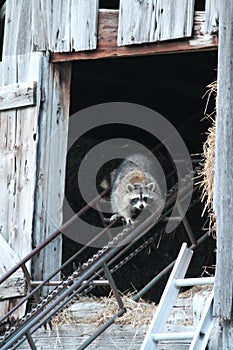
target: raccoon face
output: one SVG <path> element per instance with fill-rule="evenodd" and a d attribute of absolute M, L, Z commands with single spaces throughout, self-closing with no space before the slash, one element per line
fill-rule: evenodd
<path fill-rule="evenodd" d="M 153 192 L 155 188 L 155 183 L 151 183 L 145 186 L 128 184 L 127 187 L 127 191 L 129 194 L 129 201 L 130 205 L 136 209 L 141 210 L 141 211 L 153 202 Z"/>

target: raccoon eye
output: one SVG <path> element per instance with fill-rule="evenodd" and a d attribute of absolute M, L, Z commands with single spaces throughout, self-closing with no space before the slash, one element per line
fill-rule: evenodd
<path fill-rule="evenodd" d="M 141 199 L 139 197 L 135 197 L 137 198 L 134 198 L 130 200 L 130 204 L 134 205 L 138 203 L 137 202 Z"/>
<path fill-rule="evenodd" d="M 148 204 L 151 204 L 153 201 L 153 199 L 147 197 L 143 197 L 143 201 Z"/>

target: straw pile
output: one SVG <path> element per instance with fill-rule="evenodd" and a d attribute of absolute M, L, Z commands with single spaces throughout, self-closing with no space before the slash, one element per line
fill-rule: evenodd
<path fill-rule="evenodd" d="M 66 309 L 55 316 L 52 320 L 52 324 L 55 326 L 69 325 L 88 324 L 92 324 L 96 328 L 103 324 L 116 313 L 120 309 L 114 296 L 110 295 L 111 296 L 97 298 L 93 297 L 84 297 L 81 299 L 81 303 L 97 303 L 102 305 L 98 312 L 93 312 L 92 315 L 88 314 L 87 313 L 87 317 L 83 317 L 73 316 L 73 315 L 70 309 Z M 129 293 L 121 296 L 126 312 L 120 317 L 115 320 L 116 324 L 126 325 L 126 324 L 130 325 L 135 328 L 142 325 L 149 325 L 153 317 L 156 307 L 155 303 L 151 302 L 147 302 L 141 299 L 137 302 L 132 300 L 133 295 Z"/>
<path fill-rule="evenodd" d="M 201 179 L 200 184 L 201 190 L 202 188 L 201 201 L 206 204 L 204 206 L 203 215 L 208 210 L 209 224 L 208 230 L 215 236 L 216 229 L 216 220 L 215 215 L 213 209 L 213 197 L 214 175 L 215 151 L 215 123 L 216 107 L 215 110 L 209 115 L 207 117 L 210 121 L 212 125 L 208 128 L 207 133 L 207 137 L 206 141 L 203 146 L 203 161 L 201 165 L 202 167 L 199 173 Z M 208 97 L 207 106 L 211 95 L 212 97 L 213 93 L 216 98 L 217 90 L 217 81 L 208 86 L 208 92 L 207 90 Z"/>

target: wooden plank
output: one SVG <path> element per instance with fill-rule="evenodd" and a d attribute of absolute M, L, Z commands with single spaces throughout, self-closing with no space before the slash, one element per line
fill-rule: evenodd
<path fill-rule="evenodd" d="M 36 104 L 37 87 L 37 83 L 34 81 L 30 82 L 26 82 L 0 87 L 0 111 L 3 110 L 8 110 L 14 108 L 24 107 L 28 106 L 32 106 Z"/>
<path fill-rule="evenodd" d="M 37 164 L 37 171 L 38 173 L 37 180 L 34 219 L 33 240 L 35 247 L 62 225 L 63 215 L 62 209 L 63 205 L 65 181 L 65 169 L 67 146 L 69 116 L 71 64 L 52 65 L 48 62 L 48 58 L 44 56 L 43 65 L 43 78 L 42 82 L 44 90 L 45 100 L 41 106 L 40 113 L 40 134 Z M 43 280 L 57 268 L 61 263 L 62 241 L 62 237 L 59 236 L 35 257 L 33 264 L 34 268 L 34 272 L 33 276 L 34 280 Z M 60 275 L 56 275 L 53 280 L 59 279 Z"/>
<path fill-rule="evenodd" d="M 46 350 L 59 349 L 63 349 L 72 350 L 76 347 L 80 346 L 88 337 L 96 331 L 96 321 L 104 318 L 106 308 L 111 304 L 111 300 L 102 300 L 89 302 L 80 300 L 66 311 L 66 318 L 67 322 L 62 325 L 56 325 L 52 331 L 47 332 L 42 328 L 33 334 L 33 338 L 38 348 L 46 348 Z M 97 349 L 105 350 L 114 349 L 132 349 L 139 350 L 145 336 L 148 326 L 147 324 L 143 324 L 140 318 L 140 312 L 139 307 L 136 313 L 133 309 L 127 312 L 132 312 L 132 317 L 135 317 L 132 321 L 133 326 L 126 321 L 131 319 L 128 314 L 125 324 L 115 323 L 96 339 L 88 348 L 92 350 Z M 196 330 L 193 324 L 193 320 L 198 317 L 197 321 L 199 322 L 202 312 L 211 291 L 206 292 L 203 290 L 194 295 L 198 297 L 196 308 L 192 303 L 193 294 L 196 292 L 192 291 L 189 296 L 182 297 L 180 294 L 173 308 L 165 329 L 169 332 L 189 331 L 190 332 Z M 190 345 L 190 341 L 177 342 L 165 341 L 158 343 L 158 349 L 169 350 L 187 350 Z M 152 307 L 148 302 L 148 307 L 146 311 L 142 307 L 141 314 L 146 313 L 148 321 L 150 320 L 149 308 Z M 20 346 L 20 350 L 30 349 L 28 344 L 25 342 Z M 61 316 L 60 319 L 65 321 L 65 317 Z M 72 320 L 70 326 L 68 320 Z M 198 306 L 198 316 L 196 313 Z M 153 311 L 150 315 L 152 319 Z"/>
<path fill-rule="evenodd" d="M 19 269 L 7 280 L 0 285 L 0 300 L 25 295 L 26 287 L 24 276 L 22 269 Z M 18 263 L 19 259 L 15 252 L 13 250 L 8 244 L 0 233 L 0 276 L 2 276 L 14 266 Z M 1 310 L 0 313 L 1 315 Z"/>
<path fill-rule="evenodd" d="M 216 130 L 215 166 L 214 189 L 214 206 L 217 222 L 217 262 L 215 286 L 215 315 L 216 315 L 228 320 L 232 320 L 233 290 L 233 278 L 232 274 L 233 266 L 233 259 L 232 218 L 231 209 L 233 205 L 233 166 L 231 153 L 233 148 L 233 140 L 232 136 L 233 124 L 233 120 L 232 116 L 233 106 L 232 94 L 233 90 L 233 63 L 232 59 L 233 53 L 232 35 L 233 29 L 232 15 L 233 11 L 233 2 L 228 3 L 228 7 L 227 11 L 223 4 L 227 5 L 225 1 L 222 1 L 220 7 L 219 45 L 218 70 L 218 92 L 217 107 Z"/>
<path fill-rule="evenodd" d="M 34 200 L 36 177 L 36 158 L 37 154 L 39 106 L 31 106 L 26 108 L 14 109 L 0 112 L 0 198 L 1 206 L 0 211 L 1 233 L 8 243 L 21 259 L 32 250 L 32 230 L 34 207 Z M 37 53 L 30 55 L 4 57 L 1 65 L 1 86 L 19 83 L 27 81 L 35 81 L 40 82 L 40 76 L 41 54 Z M 26 305 L 23 305 L 14 316 L 16 318 L 20 317 L 24 314 Z M 37 101 L 40 101 L 40 84 L 37 90 Z M 8 307 L 1 303 L 1 308 L 4 310 Z M 30 262 L 26 265 L 30 271 Z M 11 305 L 11 301 L 7 304 Z"/>
<path fill-rule="evenodd" d="M 53 2 L 49 0 L 31 0 L 32 14 L 32 22 L 31 27 L 33 47 L 33 51 L 45 51 L 49 50 L 50 40 L 52 28 L 52 10 Z"/>
<path fill-rule="evenodd" d="M 66 52 L 71 50 L 70 34 L 71 30 L 71 23 L 70 19 L 71 13 L 71 0 L 67 0 L 65 1 L 61 0 L 53 1 L 52 9 L 51 18 L 50 16 L 51 33 L 49 47 L 50 50 L 54 52 L 58 52 L 62 51 Z"/>
<path fill-rule="evenodd" d="M 232 312 L 233 302 L 233 237 L 232 233 L 233 221 L 232 213 L 233 201 L 233 167 L 232 158 L 233 140 L 232 136 L 233 124 L 233 120 L 232 116 L 233 110 L 233 102 L 232 98 L 233 88 L 233 45 L 232 41 L 233 25 L 232 17 L 233 9 L 233 1 L 229 1 L 223 0 L 219 2 L 219 45 L 218 68 L 218 91 L 217 106 L 216 129 L 215 162 L 214 189 L 214 209 L 216 217 L 217 229 L 217 251 L 216 270 L 214 294 L 214 313 L 218 321 L 218 329 L 215 335 L 215 344 L 212 344 L 210 349 L 231 349 L 233 342 L 233 316 Z"/>
<path fill-rule="evenodd" d="M 71 3 L 71 49 L 66 51 L 76 51 L 91 50 L 96 49 L 97 45 L 98 16 L 99 0 L 72 0 Z"/>
<path fill-rule="evenodd" d="M 150 55 L 165 54 L 211 50 L 216 50 L 218 45 L 217 42 L 217 37 L 213 35 L 205 35 L 205 12 L 196 12 L 194 19 L 194 32 L 192 38 L 188 39 L 177 40 L 160 43 L 143 44 L 125 47 L 117 47 L 118 20 L 119 10 L 99 10 L 98 44 L 97 49 L 90 52 L 57 53 L 51 53 L 51 62 L 62 62 L 80 60 L 98 59 L 105 58 L 126 57 Z"/>
<path fill-rule="evenodd" d="M 11 0 L 6 2 L 6 15 L 7 21 L 5 21 L 4 37 L 3 48 L 3 57 L 13 55 L 19 54 L 29 53 L 33 51 L 33 39 L 32 41 L 33 34 L 31 30 L 32 26 L 31 0 L 26 0 L 23 2 L 16 0 Z"/>
<path fill-rule="evenodd" d="M 49 49 L 53 52 L 68 52 L 95 49 L 97 44 L 97 30 L 98 8 L 98 0 L 59 0 L 53 3 L 52 28 L 50 43 Z"/>
<path fill-rule="evenodd" d="M 36 51 L 43 51 L 47 50 L 55 52 L 67 52 L 83 50 L 91 50 L 96 48 L 97 42 L 97 38 L 98 0 L 58 0 L 54 1 L 48 0 L 26 0 L 23 2 L 16 0 L 8 0 L 6 6 L 6 14 L 7 20 L 5 26 L 5 30 L 3 50 L 3 56 L 7 56 L 15 54 L 21 54 Z"/>
<path fill-rule="evenodd" d="M 206 21 L 205 29 L 207 33 L 211 34 L 216 33 L 218 32 L 219 22 L 219 1 L 217 0 L 206 0 L 205 7 L 205 23 Z"/>
<path fill-rule="evenodd" d="M 120 7 L 119 23 L 118 36 L 118 45 L 129 45 L 141 43 L 161 41 L 187 37 L 190 37 L 192 33 L 194 10 L 194 0 L 139 0 L 120 0 Z"/>

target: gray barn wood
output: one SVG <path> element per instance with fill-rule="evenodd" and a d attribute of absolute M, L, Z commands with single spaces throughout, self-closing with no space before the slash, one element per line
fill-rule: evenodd
<path fill-rule="evenodd" d="M 99 302 L 84 302 L 80 301 L 73 305 L 70 309 L 73 324 L 69 325 L 65 324 L 61 326 L 54 326 L 54 331 L 47 331 L 40 329 L 32 336 L 39 349 L 46 348 L 46 350 L 59 349 L 70 350 L 77 349 L 98 327 L 89 319 L 98 319 L 98 315 L 103 315 L 106 304 Z M 141 324 L 134 327 L 129 324 L 113 324 L 91 344 L 87 348 L 93 350 L 97 349 L 102 350 L 116 350 L 121 349 L 128 350 L 132 349 L 136 350 L 140 349 L 148 327 L 148 325 Z M 189 331 L 193 331 L 200 318 L 200 305 L 204 306 L 210 294 L 210 290 L 203 289 L 199 293 L 195 301 L 192 296 L 178 297 L 170 316 L 165 330 L 169 332 Z M 158 349 L 163 350 L 188 350 L 190 342 L 186 340 L 175 342 L 168 341 L 159 343 Z M 25 341 L 19 348 L 19 350 L 27 350 L 30 348 Z M 131 317 L 139 318 L 140 317 L 137 313 Z M 154 315 L 152 311 L 151 318 Z"/>
<path fill-rule="evenodd" d="M 219 1 L 217 0 L 206 0 L 205 10 L 206 24 L 206 32 L 210 34 L 218 32 L 219 22 Z"/>
<path fill-rule="evenodd" d="M 188 37 L 192 36 L 192 32 L 194 13 L 194 0 L 172 0 L 174 1 L 166 0 L 121 0 L 120 5 L 118 37 L 118 45 L 126 45 L 167 40 Z"/>
<path fill-rule="evenodd" d="M 121 46 L 117 46 L 118 22 L 119 14 L 119 10 L 106 10 L 103 9 L 99 10 L 98 33 L 98 45 L 96 49 L 91 51 L 74 52 L 66 53 L 51 53 L 51 62 L 63 62 L 79 60 L 108 58 L 123 57 L 130 57 L 163 54 L 193 52 L 207 50 L 217 50 L 217 39 L 216 35 L 210 35 L 206 34 L 205 23 L 205 12 L 201 11 L 196 11 L 194 15 L 194 24 L 192 37 L 180 40 L 176 40 L 139 45 Z"/>
<path fill-rule="evenodd" d="M 6 16 L 7 20 L 5 26 L 5 33 L 4 35 L 6 39 L 3 46 L 3 55 L 8 56 L 14 54 L 21 54 L 36 51 L 41 51 L 66 52 L 95 49 L 97 44 L 97 29 L 98 7 L 98 0 L 58 0 L 54 1 L 48 0 L 28 0 L 22 1 L 13 0 L 6 3 Z M 9 39 L 14 37 L 14 40 Z"/>
<path fill-rule="evenodd" d="M 0 212 L 1 232 L 7 241 L 13 248 L 20 258 L 21 258 L 31 251 L 31 244 L 32 226 L 34 207 L 34 198 L 36 178 L 36 165 L 38 134 L 38 106 L 30 106 L 28 107 L 4 111 L 0 112 L 0 121 L 1 125 L 0 132 L 0 151 L 1 155 L 0 160 L 1 169 L 0 184 L 1 189 L 0 200 L 2 204 Z M 40 101 L 40 75 L 41 53 L 36 53 L 32 55 L 16 56 L 9 57 L 1 63 L 1 84 L 3 86 L 15 83 L 20 83 L 29 80 L 37 81 L 39 83 L 37 100 Z"/>
<path fill-rule="evenodd" d="M 215 315 L 218 319 L 219 327 L 220 331 L 217 336 L 217 347 L 211 347 L 221 350 L 232 349 L 233 339 L 233 318 L 232 314 L 233 298 L 233 278 L 232 274 L 233 268 L 233 241 L 232 226 L 233 190 L 233 164 L 232 159 L 233 139 L 232 135 L 233 129 L 233 101 L 232 97 L 233 87 L 233 63 L 232 59 L 233 55 L 233 1 L 228 2 L 223 0 L 219 2 L 219 46 L 218 69 L 218 90 L 217 107 L 216 130 L 215 166 L 214 189 L 214 208 L 216 216 L 217 226 L 217 258 L 215 284 L 215 298 L 214 309 Z"/>
<path fill-rule="evenodd" d="M 21 203 L 27 203 L 33 212 L 33 246 L 36 246 L 62 225 L 62 207 L 64 195 L 65 170 L 68 130 L 71 68 L 70 64 L 54 65 L 49 64 L 49 55 L 41 55 L 40 76 L 39 80 L 42 86 L 42 102 L 38 99 L 40 106 L 37 117 L 31 120 L 38 126 L 38 131 L 31 134 L 37 145 L 36 149 L 37 155 L 33 165 L 29 169 L 36 174 L 35 193 L 33 198 L 24 200 L 21 199 Z M 49 49 L 51 44 L 60 50 L 60 36 L 52 35 L 56 32 L 64 34 L 65 27 L 69 25 L 70 32 L 71 1 L 64 2 L 60 0 L 55 2 L 48 0 L 29 0 L 27 4 L 13 0 L 6 3 L 6 13 L 5 32 L 3 50 L 3 57 L 8 61 L 9 55 Z M 62 240 L 61 235 L 33 260 L 34 279 L 42 280 L 53 272 L 61 264 Z M 63 3 L 63 12 L 68 10 L 69 15 L 63 17 L 61 12 L 58 17 L 59 7 Z M 85 36 L 87 41 L 86 49 L 90 48 L 90 37 Z M 16 200 L 13 190 L 10 195 L 10 202 Z M 81 7 L 78 16 L 85 20 Z M 66 50 L 71 50 L 73 46 L 69 43 Z M 82 28 L 85 32 L 87 28 L 83 23 Z M 74 34 L 80 36 L 80 29 Z M 20 237 L 22 243 L 22 229 Z M 19 141 L 22 136 L 18 134 Z M 12 236 L 11 230 L 8 236 Z M 12 217 L 16 216 L 13 212 Z"/>
<path fill-rule="evenodd" d="M 65 170 L 67 147 L 67 143 L 69 116 L 69 105 L 71 70 L 70 64 L 63 64 L 58 66 L 49 64 L 46 56 L 43 61 L 43 77 L 44 101 L 41 105 L 40 114 L 40 132 L 37 161 L 37 179 L 35 199 L 34 224 L 33 231 L 34 231 L 33 242 L 35 247 L 61 226 L 63 218 L 62 208 L 63 204 L 65 180 Z M 60 235 L 41 252 L 37 256 L 34 260 L 34 280 L 42 280 L 54 271 L 61 264 L 62 238 Z M 56 275 L 54 279 L 59 278 Z"/>
<path fill-rule="evenodd" d="M 12 276 L 0 285 L 0 300 L 21 296 L 24 296 L 26 291 L 26 285 L 24 275 L 22 269 L 17 270 Z M 0 233 L 0 245 L 1 249 L 0 260 L 0 278 L 15 265 L 18 263 L 19 259 L 15 252 L 11 248 L 5 240 Z M 3 317 L 2 309 L 0 306 L 0 317 Z"/>
<path fill-rule="evenodd" d="M 15 252 L 19 258 L 22 258 L 30 252 L 32 248 L 32 232 L 34 208 L 34 200 L 36 180 L 36 167 L 38 132 L 38 106 L 36 105 L 17 109 L 17 108 L 0 112 L 0 180 L 0 201 L 1 205 L 0 210 L 1 233 L 9 245 Z M 40 103 L 40 67 L 42 54 L 36 53 L 20 56 L 12 56 L 4 59 L 0 66 L 1 74 L 1 85 L 4 86 L 11 84 L 21 83 L 27 81 L 36 81 L 38 85 L 37 94 L 38 105 Z M 22 316 L 25 310 L 25 304 L 19 310 L 17 315 Z M 4 310 L 7 307 L 3 301 L 1 306 Z M 27 263 L 27 267 L 30 271 L 30 263 Z"/>
<path fill-rule="evenodd" d="M 26 82 L 0 87 L 0 110 L 5 110 L 15 108 L 24 107 L 37 104 L 36 103 L 36 96 L 37 92 L 36 88 L 37 86 L 36 82 L 31 81 L 33 82 Z"/>

